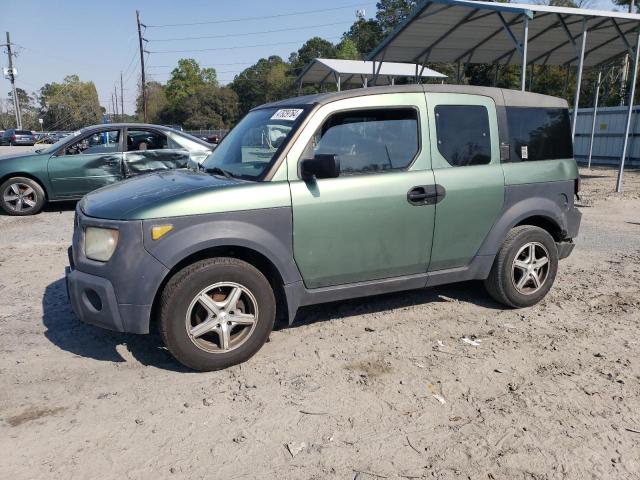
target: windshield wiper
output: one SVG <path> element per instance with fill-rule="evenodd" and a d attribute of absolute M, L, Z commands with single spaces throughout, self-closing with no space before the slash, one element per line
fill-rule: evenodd
<path fill-rule="evenodd" d="M 205 168 L 205 172 L 215 174 L 222 175 L 228 179 L 230 179 L 234 177 L 234 175 L 228 171 L 223 169 L 219 167 L 213 167 L 209 168 Z"/>

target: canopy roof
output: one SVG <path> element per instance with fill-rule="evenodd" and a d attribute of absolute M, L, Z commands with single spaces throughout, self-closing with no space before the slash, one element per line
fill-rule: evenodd
<path fill-rule="evenodd" d="M 321 83 L 326 81 L 331 82 L 337 81 L 337 76 L 341 77 L 341 84 L 363 84 L 365 79 L 370 80 L 374 77 L 374 73 L 379 74 L 375 85 L 383 85 L 390 84 L 393 77 L 429 77 L 446 78 L 446 76 L 431 69 L 425 68 L 420 75 L 421 67 L 415 64 L 383 62 L 378 71 L 378 63 L 374 72 L 374 63 L 369 61 L 316 58 L 309 64 L 305 68 L 297 78 L 295 82 L 306 83 Z"/>
<path fill-rule="evenodd" d="M 584 66 L 594 66 L 627 52 L 631 52 L 636 43 L 636 37 L 632 32 L 640 26 L 640 15 L 584 9 L 510 3 L 498 3 L 464 0 L 425 0 L 417 6 L 409 17 L 391 33 L 384 40 L 369 56 L 369 60 L 423 63 L 429 62 L 510 63 L 522 64 L 524 46 L 526 64 L 570 65 L 579 63 L 583 26 L 587 29 Z M 524 31 L 528 26 L 528 36 Z"/>

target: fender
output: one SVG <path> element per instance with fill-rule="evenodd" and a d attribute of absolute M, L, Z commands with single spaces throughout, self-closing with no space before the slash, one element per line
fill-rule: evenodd
<path fill-rule="evenodd" d="M 527 218 L 536 216 L 546 218 L 556 225 L 565 236 L 568 229 L 568 217 L 573 207 L 573 181 L 559 181 L 532 184 L 510 185 L 505 185 L 505 201 L 502 210 L 492 228 L 482 244 L 477 254 L 481 256 L 488 255 L 496 256 L 509 230 Z"/>
<path fill-rule="evenodd" d="M 256 251 L 271 261 L 278 270 L 285 284 L 301 281 L 301 277 L 293 259 L 292 242 L 292 215 L 290 206 L 272 208 L 159 219 L 143 220 L 143 241 L 146 250 L 170 270 L 185 258 L 200 251 L 219 246 L 235 246 L 248 248 Z M 151 226 L 164 224 L 173 224 L 173 230 L 159 240 L 151 240 Z"/>

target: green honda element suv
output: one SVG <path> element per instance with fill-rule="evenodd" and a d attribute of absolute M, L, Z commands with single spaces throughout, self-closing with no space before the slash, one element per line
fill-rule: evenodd
<path fill-rule="evenodd" d="M 541 300 L 553 285 L 560 260 L 571 253 L 582 216 L 573 205 L 580 181 L 574 156 L 566 101 L 536 94 L 489 88 L 442 85 L 410 85 L 361 89 L 289 99 L 252 109 L 197 169 L 153 173 L 126 180 L 86 195 L 77 207 L 67 284 L 73 310 L 85 322 L 121 332 L 147 333 L 156 324 L 169 350 L 182 364 L 197 370 L 215 370 L 242 362 L 256 353 L 268 338 L 278 314 L 292 322 L 300 306 L 474 279 L 483 280 L 491 297 L 509 307 L 527 307 Z"/>

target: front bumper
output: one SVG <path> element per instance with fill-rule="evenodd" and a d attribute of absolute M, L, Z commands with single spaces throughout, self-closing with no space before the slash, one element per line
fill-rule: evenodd
<path fill-rule="evenodd" d="M 127 331 L 122 319 L 112 284 L 109 280 L 75 270 L 67 267 L 65 271 L 67 290 L 74 313 L 84 322 L 100 327 L 121 332 Z"/>
<path fill-rule="evenodd" d="M 143 247 L 141 222 L 103 220 L 85 216 L 78 207 L 72 246 L 69 250 L 69 265 L 65 273 L 69 300 L 75 313 L 81 321 L 104 328 L 121 332 L 136 333 L 148 333 L 152 307 L 157 291 L 169 270 L 163 265 Z M 111 259 L 107 262 L 93 261 L 84 256 L 82 246 L 85 226 L 95 226 L 118 229 L 120 233 L 117 247 Z"/>

